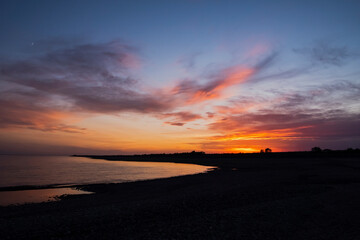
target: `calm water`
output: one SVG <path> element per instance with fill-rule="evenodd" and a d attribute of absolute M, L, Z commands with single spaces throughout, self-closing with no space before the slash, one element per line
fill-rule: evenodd
<path fill-rule="evenodd" d="M 208 171 L 210 167 L 188 164 L 164 163 L 142 162 L 108 161 L 78 157 L 60 156 L 0 156 L 0 187 L 35 185 L 51 185 L 55 184 L 66 185 L 77 184 L 108 183 L 113 182 L 115 183 L 140 180 L 171 177 L 198 173 Z M 0 192 L 0 205 L 6 205 L 15 203 L 34 202 L 53 200 L 55 195 L 70 194 L 82 194 L 75 189 L 65 188 L 59 188 L 57 189 L 31 190 L 11 192 L 6 191 Z"/>
<path fill-rule="evenodd" d="M 88 192 L 80 190 L 73 188 L 54 188 L 50 189 L 41 189 L 31 190 L 9 191 L 0 191 L 0 206 L 5 206 L 13 204 L 35 203 L 42 202 L 51 201 L 55 201 L 59 200 L 58 196 L 65 195 L 92 194 L 92 192 Z"/>
<path fill-rule="evenodd" d="M 140 162 L 110 161 L 93 159 L 79 157 L 61 156 L 0 156 L 0 187 L 12 186 L 35 185 L 68 184 L 81 184 L 98 183 L 121 182 L 160 178 L 199 173 L 207 171 L 210 167 L 188 164 L 166 163 Z"/>

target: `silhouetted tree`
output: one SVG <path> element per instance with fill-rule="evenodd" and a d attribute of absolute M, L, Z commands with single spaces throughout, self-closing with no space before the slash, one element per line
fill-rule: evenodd
<path fill-rule="evenodd" d="M 196 152 L 197 151 L 193 151 L 189 153 L 192 155 L 202 155 L 206 153 L 202 151 Z"/>
<path fill-rule="evenodd" d="M 261 148 L 260 153 L 263 154 L 264 152 L 263 148 L 262 150 Z"/>
<path fill-rule="evenodd" d="M 320 147 L 314 147 L 310 150 L 313 152 L 321 152 L 322 151 Z"/>
<path fill-rule="evenodd" d="M 273 151 L 269 148 L 266 148 L 265 151 L 265 153 L 271 153 Z"/>

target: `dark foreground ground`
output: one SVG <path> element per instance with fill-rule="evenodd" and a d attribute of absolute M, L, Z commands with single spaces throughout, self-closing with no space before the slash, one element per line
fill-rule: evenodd
<path fill-rule="evenodd" d="M 358 157 L 313 158 L 288 158 L 229 159 L 219 165 L 220 169 L 204 174 L 130 183 L 90 185 L 81 188 L 97 193 L 92 195 L 74 196 L 67 197 L 61 201 L 0 208 L 0 239 L 282 239 L 286 240 L 337 239 L 360 239 L 360 161 Z"/>

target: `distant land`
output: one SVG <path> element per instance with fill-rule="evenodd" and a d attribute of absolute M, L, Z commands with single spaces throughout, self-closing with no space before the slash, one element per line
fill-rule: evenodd
<path fill-rule="evenodd" d="M 96 159 L 103 159 L 111 161 L 132 161 L 155 162 L 167 162 L 180 163 L 195 164 L 209 166 L 215 166 L 223 169 L 234 168 L 244 161 L 249 160 L 278 159 L 295 159 L 324 158 L 349 158 L 360 157 L 360 149 L 354 149 L 350 148 L 346 150 L 335 150 L 325 149 L 323 150 L 315 146 L 311 151 L 285 152 L 271 152 L 249 153 L 230 153 L 208 154 L 204 152 L 198 152 L 196 151 L 180 153 L 145 154 L 127 155 L 72 155 L 76 157 L 86 157 Z"/>

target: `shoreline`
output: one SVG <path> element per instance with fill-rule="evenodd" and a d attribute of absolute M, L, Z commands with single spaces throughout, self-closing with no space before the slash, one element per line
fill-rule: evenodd
<path fill-rule="evenodd" d="M 124 180 L 121 182 L 108 182 L 86 183 L 79 183 L 59 184 L 37 185 L 28 185 L 10 186 L 0 187 L 0 192 L 9 191 L 13 191 L 34 190 L 49 189 L 68 188 L 72 188 L 81 189 L 82 187 L 86 187 L 94 185 L 118 184 L 133 182 L 147 181 L 165 179 L 177 177 L 194 175 L 198 174 L 202 174 L 217 170 L 219 168 L 211 166 L 207 166 L 209 167 L 209 169 L 203 172 L 196 173 L 192 174 L 179 175 L 170 177 L 156 178 L 143 179 L 135 180 Z M 202 165 L 205 166 L 207 165 Z"/>
<path fill-rule="evenodd" d="M 96 192 L 96 194 L 84 195 L 72 195 L 64 197 L 62 201 L 4 207 L 0 207 L 0 239 L 7 239 L 142 239 L 278 239 L 289 240 L 312 239 L 360 239 L 360 207 L 358 203 L 360 199 L 360 158 L 301 158 L 299 159 L 261 159 L 248 161 L 228 160 L 220 165 L 225 167 L 207 173 L 124 183 L 96 184 L 81 186 L 83 190 Z"/>
<path fill-rule="evenodd" d="M 113 181 L 109 180 L 92 182 L 75 183 L 77 182 L 63 183 L 40 184 L 28 185 L 18 185 L 0 186 L 0 192 L 7 191 L 13 191 L 32 190 L 45 189 L 68 188 L 79 188 L 83 186 L 101 184 L 112 184 L 114 183 L 118 184 L 127 182 L 142 181 L 150 180 L 154 179 L 163 178 L 168 178 L 166 177 L 157 177 L 151 178 L 141 178 L 134 180 L 125 180 Z M 204 166 L 208 168 L 203 172 L 212 171 L 218 167 L 203 165 L 205 164 L 186 163 L 174 162 L 168 161 L 167 163 L 183 164 L 188 165 L 193 165 Z M 162 161 L 145 161 L 148 163 L 165 163 Z M 93 157 L 76 155 L 76 157 L 82 157 L 90 159 L 94 159 Z M 175 175 L 172 177 L 188 175 L 192 175 L 193 173 L 187 174 Z M 130 161 L 136 163 L 144 163 L 144 161 Z M 94 158 L 99 160 L 110 161 L 106 159 Z M 66 157 L 74 157 L 74 155 L 69 156 L 63 155 Z M 131 162 L 126 160 L 122 162 Z M 202 172 L 197 172 L 200 173 Z"/>

